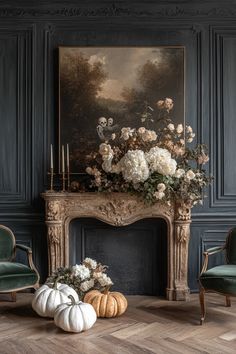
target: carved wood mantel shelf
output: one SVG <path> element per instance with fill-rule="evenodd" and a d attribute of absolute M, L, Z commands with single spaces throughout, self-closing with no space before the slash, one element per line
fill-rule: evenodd
<path fill-rule="evenodd" d="M 49 274 L 51 274 L 56 268 L 69 266 L 69 224 L 72 219 L 87 217 L 92 217 L 100 220 L 106 223 L 117 227 L 127 225 L 144 218 L 161 218 L 165 220 L 167 224 L 168 250 L 167 254 L 168 268 L 167 291 L 167 299 L 172 300 L 187 300 L 189 297 L 189 289 L 187 280 L 188 266 L 188 247 L 190 234 L 191 210 L 185 206 L 180 204 L 176 205 L 170 205 L 158 203 L 148 206 L 143 203 L 138 197 L 123 193 L 90 193 L 45 192 L 41 195 L 45 199 L 46 205 L 46 222 L 48 229 Z"/>

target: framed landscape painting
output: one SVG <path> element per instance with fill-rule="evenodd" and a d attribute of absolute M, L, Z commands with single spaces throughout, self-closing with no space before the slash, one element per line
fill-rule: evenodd
<path fill-rule="evenodd" d="M 70 173 L 85 173 L 85 168 L 93 162 L 94 156 L 93 152 L 98 150 L 100 143 L 109 140 L 112 134 L 117 132 L 123 127 L 135 128 L 143 126 L 149 129 L 157 129 L 159 119 L 157 102 L 169 98 L 173 101 L 174 105 L 169 117 L 177 124 L 184 123 L 184 110 L 185 86 L 184 82 L 185 62 L 185 49 L 181 46 L 175 47 L 59 47 L 59 144 L 70 145 Z"/>

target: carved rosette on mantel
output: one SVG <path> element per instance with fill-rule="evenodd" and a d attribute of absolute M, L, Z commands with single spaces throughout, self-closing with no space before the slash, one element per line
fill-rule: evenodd
<path fill-rule="evenodd" d="M 46 203 L 46 222 L 48 230 L 49 275 L 59 267 L 65 267 L 69 266 L 69 224 L 72 219 L 87 217 L 98 219 L 106 223 L 117 227 L 131 224 L 141 219 L 148 218 L 161 218 L 165 220 L 167 224 L 168 252 L 167 253 L 168 271 L 167 288 L 167 299 L 172 300 L 188 300 L 189 296 L 189 289 L 187 280 L 188 270 L 188 248 L 190 233 L 191 213 L 191 209 L 181 203 L 175 205 L 169 204 L 158 203 L 151 205 L 145 205 L 143 201 L 136 196 L 124 193 L 93 193 L 89 192 L 83 193 L 51 192 L 41 194 Z"/>

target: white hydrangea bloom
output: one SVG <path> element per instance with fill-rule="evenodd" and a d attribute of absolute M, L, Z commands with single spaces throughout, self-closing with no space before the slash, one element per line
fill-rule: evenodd
<path fill-rule="evenodd" d="M 85 292 L 89 290 L 94 287 L 94 279 L 89 279 L 91 280 L 85 281 L 82 283 L 81 282 L 80 289 L 81 291 Z"/>
<path fill-rule="evenodd" d="M 109 286 L 113 284 L 113 283 L 110 277 L 109 277 L 104 273 L 102 273 L 102 276 L 98 278 L 98 281 L 102 287 Z"/>
<path fill-rule="evenodd" d="M 103 273 L 101 272 L 94 272 L 93 274 L 93 278 L 96 279 L 100 278 L 101 277 Z"/>
<path fill-rule="evenodd" d="M 157 147 L 154 147 L 149 150 L 149 152 L 145 154 L 148 163 L 151 171 L 153 172 L 157 172 L 161 174 L 166 176 L 169 175 L 174 175 L 174 174 L 176 170 L 177 163 L 173 158 L 172 160 L 171 155 L 169 151 L 165 149 Z"/>
<path fill-rule="evenodd" d="M 86 257 L 83 262 L 84 263 L 88 264 L 90 267 L 90 268 L 95 269 L 96 269 L 97 265 L 97 262 L 94 260 L 88 257 Z"/>
<path fill-rule="evenodd" d="M 89 277 L 90 277 L 90 270 L 84 265 L 77 265 L 77 264 L 72 267 L 72 274 L 77 277 L 78 277 L 82 280 L 84 280 Z"/>
<path fill-rule="evenodd" d="M 145 153 L 141 150 L 129 150 L 122 158 L 119 163 L 121 170 L 123 176 L 126 181 L 131 182 L 135 184 L 141 182 L 143 182 L 147 180 L 149 176 L 149 170 L 147 162 L 145 158 Z"/>

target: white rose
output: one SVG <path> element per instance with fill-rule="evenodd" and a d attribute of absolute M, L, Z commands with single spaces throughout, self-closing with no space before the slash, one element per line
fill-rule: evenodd
<path fill-rule="evenodd" d="M 91 167 L 87 167 L 86 170 L 86 172 L 90 175 L 94 174 L 93 173 L 93 169 Z"/>
<path fill-rule="evenodd" d="M 186 126 L 186 132 L 188 133 L 192 133 L 193 130 L 191 126 Z"/>
<path fill-rule="evenodd" d="M 144 127 L 140 127 L 138 130 L 139 135 L 140 134 L 144 134 L 146 130 L 146 128 Z"/>
<path fill-rule="evenodd" d="M 167 110 L 168 114 L 169 112 L 173 107 L 174 106 L 173 101 L 171 98 L 165 98 L 164 105 L 164 106 Z"/>
<path fill-rule="evenodd" d="M 191 143 L 193 140 L 193 138 L 189 138 L 188 137 L 187 142 Z"/>
<path fill-rule="evenodd" d="M 187 179 L 187 180 L 191 180 L 195 178 L 195 174 L 192 170 L 188 170 L 185 175 Z"/>
<path fill-rule="evenodd" d="M 180 134 L 183 132 L 183 125 L 182 124 L 178 124 L 176 130 L 177 133 Z"/>
<path fill-rule="evenodd" d="M 166 188 L 166 187 L 164 183 L 159 183 L 157 186 L 158 191 L 160 192 L 164 192 Z"/>
<path fill-rule="evenodd" d="M 135 129 L 131 129 L 130 127 L 123 127 L 121 130 L 121 138 L 125 140 L 128 140 L 130 136 L 131 137 L 133 134 Z"/>
<path fill-rule="evenodd" d="M 185 173 L 186 172 L 182 169 L 177 169 L 174 175 L 174 177 L 179 178 L 181 178 Z"/>
<path fill-rule="evenodd" d="M 160 191 L 158 191 L 154 193 L 155 198 L 159 200 L 163 199 L 165 197 L 165 193 Z"/>
<path fill-rule="evenodd" d="M 155 131 L 147 130 L 142 134 L 142 137 L 143 141 L 148 142 L 155 141 L 157 139 L 157 135 L 156 135 Z"/>
<path fill-rule="evenodd" d="M 101 143 L 99 147 L 99 151 L 100 155 L 102 155 L 103 160 L 110 159 L 113 157 L 114 153 L 110 145 L 105 143 Z"/>
<path fill-rule="evenodd" d="M 170 131 L 174 131 L 175 127 L 174 124 L 171 123 L 167 125 L 167 127 Z"/>

